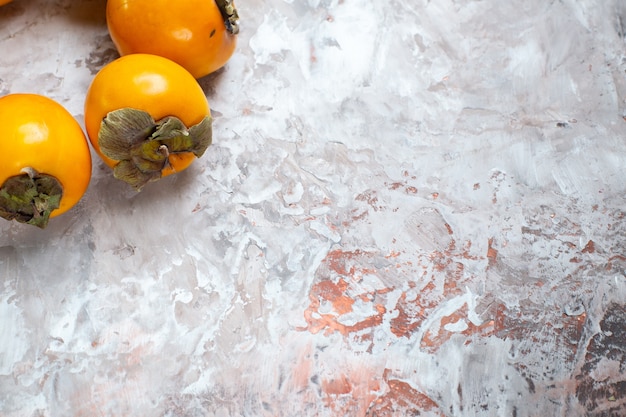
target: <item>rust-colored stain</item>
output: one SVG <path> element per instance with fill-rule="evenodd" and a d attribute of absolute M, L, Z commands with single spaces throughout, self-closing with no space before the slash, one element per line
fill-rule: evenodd
<path fill-rule="evenodd" d="M 308 308 L 305 310 L 304 315 L 307 325 L 306 330 L 312 333 L 317 333 L 324 330 L 327 335 L 336 331 L 344 335 L 370 328 L 375 327 L 381 324 L 383 320 L 383 316 L 386 311 L 384 306 L 380 304 L 376 304 L 373 306 L 377 313 L 354 324 L 348 325 L 340 322 L 343 316 L 353 311 L 352 307 L 355 302 L 355 300 L 343 292 L 349 289 L 346 281 L 340 280 L 338 284 L 333 283 L 329 281 L 323 281 L 314 285 L 309 297 L 311 301 Z M 365 292 L 354 296 L 360 299 L 369 301 L 378 292 Z M 320 308 L 323 301 L 329 302 L 332 307 L 332 312 L 326 313 L 321 313 Z"/>
<path fill-rule="evenodd" d="M 331 303 L 335 312 L 340 315 L 349 313 L 352 309 L 352 305 L 354 304 L 354 300 L 345 294 L 345 293 L 348 288 L 348 284 L 345 280 L 341 279 L 336 283 L 329 281 L 323 281 L 317 284 L 313 294 L 322 299 Z"/>
<path fill-rule="evenodd" d="M 334 395 L 349 394 L 352 390 L 352 386 L 350 382 L 345 375 L 340 375 L 339 377 L 322 381 L 322 389 L 325 394 L 330 395 Z"/>
<path fill-rule="evenodd" d="M 385 183 L 385 186 L 390 190 L 394 191 L 402 188 L 406 194 L 418 195 L 417 194 L 419 190 L 418 190 L 417 186 L 409 184 L 409 180 L 415 180 L 417 176 L 411 176 L 407 171 L 403 172 L 403 176 L 409 179 L 402 181 L 398 181 L 390 183 Z"/>
<path fill-rule="evenodd" d="M 622 270 L 626 270 L 626 256 L 620 255 L 616 255 L 609 257 L 607 263 L 607 270 L 619 269 L 621 263 Z"/>
<path fill-rule="evenodd" d="M 489 265 L 491 266 L 496 263 L 498 252 L 493 246 L 494 242 L 494 241 L 493 237 L 488 240 L 488 244 L 487 257 L 489 261 Z"/>
<path fill-rule="evenodd" d="M 372 190 L 359 194 L 356 198 L 357 202 L 358 201 L 366 202 L 374 211 L 384 210 L 384 206 L 379 204 L 379 200 L 376 191 L 370 191 Z"/>
<path fill-rule="evenodd" d="M 471 342 L 470 335 L 477 335 L 483 337 L 491 335 L 495 333 L 495 320 L 490 320 L 478 325 L 474 324 L 469 320 L 467 303 L 462 308 L 441 319 L 440 325 L 436 327 L 436 331 L 432 329 L 428 329 L 425 333 L 421 341 L 421 346 L 424 351 L 435 351 L 454 335 L 458 334 L 466 337 L 465 345 Z M 466 328 L 462 331 L 454 332 L 446 329 L 446 325 L 459 323 L 463 322 Z"/>
<path fill-rule="evenodd" d="M 412 386 L 407 382 L 391 377 L 391 371 L 385 370 L 383 378 L 387 386 L 387 391 L 372 403 L 366 414 L 367 417 L 383 417 L 406 416 L 418 416 L 425 412 L 431 413 L 428 415 L 437 415 L 442 416 L 446 415 L 439 411 L 439 405 L 429 397 Z"/>
<path fill-rule="evenodd" d="M 431 416 L 446 415 L 439 410 L 439 405 L 427 395 L 409 383 L 394 376 L 390 369 L 375 369 L 364 367 L 355 367 L 342 370 L 332 377 L 324 379 L 321 383 L 321 393 L 325 404 L 336 416 L 385 417 L 419 415 L 424 412 L 429 412 Z"/>
<path fill-rule="evenodd" d="M 368 265 L 364 266 L 363 262 L 369 264 L 372 254 L 361 250 L 351 251 L 334 250 L 330 252 L 325 259 L 323 271 L 328 275 L 312 286 L 309 294 L 310 304 L 303 314 L 307 324 L 305 329 L 312 333 L 317 333 L 324 330 L 327 335 L 336 332 L 345 335 L 381 325 L 386 309 L 382 304 L 375 302 L 378 296 L 390 290 L 386 288 L 372 291 L 365 291 L 357 284 L 364 274 L 375 274 L 377 270 Z M 353 311 L 353 306 L 357 299 L 371 304 L 376 313 L 354 324 L 348 324 L 342 323 L 343 317 Z"/>
<path fill-rule="evenodd" d="M 581 356 L 587 349 L 585 343 L 589 330 L 587 313 L 583 307 L 555 303 L 543 305 L 540 298 L 520 297 L 520 306 L 510 307 L 496 295 L 489 300 L 478 298 L 480 305 L 469 305 L 465 298 L 468 290 L 484 279 L 475 272 L 490 274 L 493 269 L 507 267 L 499 264 L 500 251 L 508 242 L 492 236 L 480 250 L 474 248 L 471 240 L 460 240 L 453 226 L 442 215 L 439 233 L 431 251 L 418 246 L 413 250 L 403 245 L 402 236 L 392 239 L 393 246 L 384 250 L 336 249 L 330 250 L 318 268 L 308 294 L 310 302 L 303 312 L 306 325 L 298 330 L 314 334 L 341 335 L 347 344 L 359 343 L 365 356 L 371 354 L 376 346 L 376 336 L 381 330 L 394 338 L 415 341 L 415 347 L 423 353 L 435 355 L 448 343 L 470 346 L 491 338 L 509 342 L 518 350 L 511 366 L 526 381 L 530 394 L 562 396 L 563 384 L 568 384 L 568 391 L 575 392 L 571 381 L 561 380 L 564 366 L 570 376 L 582 369 Z M 404 379 L 381 367 L 366 370 L 342 366 L 320 380 L 319 391 L 328 407 L 337 415 L 376 416 L 417 415 L 448 415 L 433 398 L 419 389 L 420 376 Z M 599 254 L 595 240 L 588 240 L 583 249 L 579 244 L 580 226 L 562 219 L 558 225 L 550 221 L 522 227 L 522 234 L 530 241 L 548 240 L 557 242 L 557 254 L 570 269 L 565 271 L 562 278 L 554 280 L 521 274 L 519 279 L 502 285 L 519 285 L 519 290 L 540 295 L 557 285 L 569 284 L 573 296 L 581 290 L 576 274 L 588 271 L 590 254 Z M 588 391 L 595 390 L 593 399 L 581 392 L 578 396 L 588 409 L 622 409 L 626 400 L 618 391 L 626 388 L 621 382 L 608 386 L 581 374 Z M 356 197 L 362 203 L 353 211 L 352 222 L 366 222 L 374 210 L 391 210 L 382 206 L 376 191 L 368 191 Z M 606 270 L 621 272 L 626 268 L 626 255 L 608 254 Z M 538 359 L 553 357 L 554 369 L 548 366 L 536 373 Z M 409 186 L 403 181 L 386 185 L 398 193 L 406 192 Z M 347 228 L 352 226 L 347 218 L 340 226 Z"/>
<path fill-rule="evenodd" d="M 358 272 L 357 269 L 357 265 L 355 265 L 355 259 L 364 258 L 370 258 L 374 255 L 361 250 L 349 251 L 335 250 L 328 253 L 326 261 L 331 271 L 339 275 L 352 277 L 356 274 L 373 273 L 377 271 L 374 268 L 361 266 L 359 261 Z"/>
<path fill-rule="evenodd" d="M 304 312 L 304 317 L 307 323 L 306 330 L 312 333 L 323 331 L 327 334 L 338 332 L 345 335 L 380 326 L 386 313 L 387 294 L 396 288 L 390 286 L 368 291 L 364 291 L 359 283 L 365 275 L 392 276 L 399 274 L 394 268 L 406 274 L 406 267 L 418 271 L 428 267 L 433 275 L 424 275 L 419 281 L 425 281 L 420 289 L 415 281 L 404 282 L 410 291 L 403 291 L 397 300 L 393 310 L 396 316 L 390 319 L 390 331 L 398 337 L 408 337 L 420 327 L 427 316 L 442 303 L 451 298 L 462 294 L 464 290 L 459 285 L 465 278 L 465 264 L 459 260 L 479 260 L 480 258 L 471 254 L 471 242 L 467 241 L 460 248 L 454 237 L 454 231 L 450 224 L 444 223 L 445 230 L 451 238 L 446 248 L 441 251 L 433 251 L 415 259 L 396 263 L 381 269 L 372 266 L 375 260 L 389 260 L 406 257 L 404 253 L 393 250 L 385 254 L 357 249 L 352 251 L 336 249 L 329 252 L 317 272 L 318 280 L 311 288 L 309 294 L 310 303 Z M 342 321 L 345 315 L 353 312 L 354 303 L 358 300 L 370 304 L 373 314 L 355 323 L 346 324 Z M 431 348 L 436 348 L 451 336 L 442 334 L 438 337 L 429 333 L 422 343 L 427 345 L 434 343 Z M 485 329 L 470 326 L 466 333 L 481 332 Z M 361 200 L 370 203 L 378 201 L 362 195 Z M 442 281 L 434 275 L 443 276 L 443 286 L 435 284 Z M 361 334 L 360 338 L 368 338 Z"/>
<path fill-rule="evenodd" d="M 396 190 L 404 186 L 404 183 L 400 182 L 395 182 L 388 185 L 390 190 Z"/>
<path fill-rule="evenodd" d="M 339 371 L 331 377 L 325 379 L 321 381 L 321 393 L 325 406 L 332 411 L 332 415 L 341 416 L 364 416 L 365 412 L 376 399 L 381 391 L 382 378 L 378 376 L 378 370 L 364 366 L 348 367 Z"/>
<path fill-rule="evenodd" d="M 391 331 L 398 337 L 410 337 L 412 333 L 421 327 L 424 321 L 429 315 L 441 302 L 454 295 L 460 294 L 461 292 L 452 281 L 447 285 L 440 290 L 432 280 L 413 298 L 409 297 L 406 292 L 402 293 L 395 307 L 398 312 L 397 317 L 391 320 Z M 409 285 L 413 286 L 416 284 L 412 283 Z"/>
<path fill-rule="evenodd" d="M 589 240 L 585 247 L 583 248 L 582 253 L 594 253 L 595 251 L 595 244 L 593 240 Z"/>
<path fill-rule="evenodd" d="M 585 361 L 576 378 L 578 382 L 576 396 L 588 411 L 588 416 L 596 417 L 605 416 L 621 416 L 626 408 L 626 340 L 626 311 L 623 304 L 615 304 L 610 305 L 600 324 L 600 329 L 591 337 L 585 357 Z"/>

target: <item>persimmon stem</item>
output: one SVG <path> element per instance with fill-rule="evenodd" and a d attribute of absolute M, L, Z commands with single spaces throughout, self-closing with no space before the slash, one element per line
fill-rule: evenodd
<path fill-rule="evenodd" d="M 43 229 L 47 226 L 51 212 L 59 207 L 63 192 L 63 188 L 60 182 L 53 176 L 39 173 L 31 167 L 21 169 L 22 173 L 8 178 L 0 187 L 0 217 L 36 226 Z"/>
<path fill-rule="evenodd" d="M 202 156 L 212 141 L 212 119 L 209 114 L 199 123 L 189 128 L 178 118 L 170 116 L 156 122 L 147 112 L 130 108 L 125 108 L 110 112 L 102 121 L 98 139 L 100 149 L 104 155 L 111 159 L 119 162 L 114 168 L 114 176 L 128 183 L 138 190 L 149 182 L 157 180 L 161 178 L 163 170 L 171 165 L 169 159 L 172 154 L 181 153 L 192 153 L 197 157 Z"/>
<path fill-rule="evenodd" d="M 167 160 L 168 157 L 169 159 L 169 155 L 170 155 L 168 147 L 165 145 L 161 145 L 159 148 L 159 152 L 161 152 Z"/>
<path fill-rule="evenodd" d="M 20 170 L 20 171 L 23 175 L 24 174 L 28 175 L 31 179 L 37 176 L 37 171 L 31 167 L 25 167 Z"/>
<path fill-rule="evenodd" d="M 236 8 L 232 0 L 215 0 L 217 5 L 224 20 L 225 25 L 228 32 L 234 35 L 239 34 L 239 16 Z"/>

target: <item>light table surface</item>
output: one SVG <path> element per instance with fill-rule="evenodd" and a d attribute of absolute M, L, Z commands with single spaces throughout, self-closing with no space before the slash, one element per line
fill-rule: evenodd
<path fill-rule="evenodd" d="M 94 154 L 93 178 L 85 197 L 72 211 L 54 219 L 44 231 L 2 220 L 0 227 L 0 415 L 10 416 L 626 416 L 626 87 L 625 6 L 620 1 L 494 1 L 240 0 L 241 30 L 236 53 L 223 70 L 200 80 L 214 114 L 214 144 L 190 169 L 145 187 L 139 194 L 116 179 Z M 106 29 L 103 0 L 18 0 L 0 9 L 0 93 L 35 92 L 59 101 L 82 123 L 84 94 L 95 73 L 117 56 Z"/>

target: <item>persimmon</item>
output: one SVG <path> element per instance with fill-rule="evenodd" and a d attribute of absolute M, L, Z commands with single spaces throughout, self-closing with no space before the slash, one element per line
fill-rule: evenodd
<path fill-rule="evenodd" d="M 0 138 L 0 217 L 45 228 L 48 220 L 69 210 L 80 200 L 86 191 L 91 177 L 91 155 L 88 143 L 81 126 L 65 108 L 54 100 L 35 94 L 10 94 L 0 98 L 0 125 L 4 129 Z"/>
<path fill-rule="evenodd" d="M 114 176 L 130 184 L 138 190 L 148 183 L 185 169 L 197 158 L 202 156 L 212 141 L 212 121 L 209 104 L 204 92 L 194 77 L 180 65 L 163 57 L 147 54 L 131 54 L 119 58 L 106 65 L 97 73 L 87 91 L 85 102 L 85 125 L 90 142 L 103 161 L 114 170 Z"/>
<path fill-rule="evenodd" d="M 200 78 L 224 66 L 233 54 L 237 43 L 238 23 L 239 16 L 232 0 L 190 0 L 182 1 L 160 0 L 107 0 L 106 16 L 109 33 L 118 51 L 122 56 L 135 53 L 144 53 L 162 56 L 177 62 L 188 70 L 196 78 Z"/>

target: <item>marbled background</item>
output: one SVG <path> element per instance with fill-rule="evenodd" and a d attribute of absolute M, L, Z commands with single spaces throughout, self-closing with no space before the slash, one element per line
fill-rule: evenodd
<path fill-rule="evenodd" d="M 214 112 L 214 145 L 189 170 L 148 186 L 139 194 L 114 178 L 94 155 L 93 178 L 85 198 L 71 212 L 53 220 L 46 230 L 2 221 L 0 226 L 0 415 L 4 417 L 67 416 L 611 416 L 626 416 L 626 42 L 626 4 L 619 0 L 505 1 L 491 0 L 240 0 L 241 30 L 237 52 L 222 71 L 200 80 Z M 0 9 L 0 93 L 35 92 L 58 100 L 82 123 L 84 94 L 94 74 L 117 55 L 105 29 L 104 0 L 18 0 Z"/>

